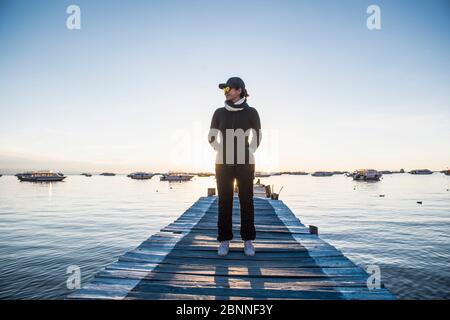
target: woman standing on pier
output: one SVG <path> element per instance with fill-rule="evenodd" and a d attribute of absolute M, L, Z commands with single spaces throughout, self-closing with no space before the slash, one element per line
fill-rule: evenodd
<path fill-rule="evenodd" d="M 248 256 L 253 256 L 255 252 L 252 242 L 255 238 L 256 234 L 254 223 L 253 187 L 255 167 L 253 154 L 259 146 L 261 139 L 261 129 L 260 120 L 257 110 L 247 104 L 248 94 L 242 79 L 237 77 L 232 77 L 225 83 L 219 84 L 219 88 L 223 90 L 226 98 L 225 105 L 214 112 L 211 123 L 209 137 L 209 142 L 217 152 L 215 169 L 218 193 L 219 208 L 218 213 L 218 235 L 217 239 L 220 243 L 218 250 L 220 257 L 228 254 L 230 242 L 233 238 L 232 225 L 232 213 L 234 190 L 234 180 L 236 179 L 239 192 L 241 226 L 240 233 L 241 237 L 244 242 L 244 253 Z M 250 143 L 249 136 L 252 138 Z"/>

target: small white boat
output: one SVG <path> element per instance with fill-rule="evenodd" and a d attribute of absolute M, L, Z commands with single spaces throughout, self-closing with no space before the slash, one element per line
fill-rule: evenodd
<path fill-rule="evenodd" d="M 150 179 L 155 175 L 151 173 L 141 172 L 135 172 L 128 175 L 126 176 L 134 179 L 141 180 Z"/>
<path fill-rule="evenodd" d="M 356 170 L 353 174 L 353 180 L 360 181 L 379 181 L 382 175 L 381 173 L 376 170 L 372 169 L 359 169 L 361 170 Z"/>
<path fill-rule="evenodd" d="M 253 185 L 253 193 L 254 197 L 264 197 L 264 198 L 268 197 L 267 194 L 267 189 L 266 185 L 262 184 L 258 182 L 257 183 Z"/>
<path fill-rule="evenodd" d="M 433 173 L 433 172 L 427 169 L 415 169 L 417 170 L 412 170 L 409 172 L 410 174 L 423 175 L 428 175 Z"/>
<path fill-rule="evenodd" d="M 294 175 L 308 175 L 309 173 L 301 171 L 296 171 L 294 172 L 290 172 L 287 174 Z"/>
<path fill-rule="evenodd" d="M 319 171 L 317 171 L 313 173 L 312 172 L 311 176 L 318 177 L 326 177 L 333 176 L 333 172 Z"/>
<path fill-rule="evenodd" d="M 192 179 L 193 175 L 181 174 L 169 173 L 171 174 L 162 174 L 161 178 L 160 176 L 160 181 L 188 181 Z"/>
<path fill-rule="evenodd" d="M 269 177 L 272 175 L 268 173 L 256 172 L 255 175 L 255 177 Z"/>
<path fill-rule="evenodd" d="M 67 177 L 60 173 L 54 173 L 51 171 L 38 171 L 34 172 L 27 172 L 15 175 L 17 176 L 17 177 L 20 181 L 37 182 L 46 182 L 61 181 L 65 179 Z"/>
<path fill-rule="evenodd" d="M 201 177 L 208 177 L 216 175 L 213 173 L 204 172 L 201 172 L 196 174 L 198 175 L 196 176 Z"/>
<path fill-rule="evenodd" d="M 105 173 L 101 173 L 100 175 L 105 176 L 115 176 L 116 174 L 115 173 L 103 172 Z"/>

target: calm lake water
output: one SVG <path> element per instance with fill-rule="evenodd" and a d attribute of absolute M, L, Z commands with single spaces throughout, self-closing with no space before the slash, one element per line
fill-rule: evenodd
<path fill-rule="evenodd" d="M 83 284 L 103 267 L 115 261 L 119 255 L 136 247 L 143 241 L 176 218 L 211 187 L 215 186 L 215 178 L 194 178 L 191 182 L 177 183 L 160 182 L 158 175 L 147 181 L 136 181 L 121 175 L 110 177 L 69 175 L 66 181 L 48 184 L 22 183 L 14 176 L 0 177 L 0 299 L 62 299 L 70 292 L 66 287 L 67 267 L 74 264 L 81 268 Z M 263 183 L 275 185 L 276 192 L 284 185 L 280 197 L 304 223 L 319 226 L 319 235 L 360 265 L 376 264 L 381 268 L 382 282 L 401 299 L 450 299 L 450 176 L 435 173 L 428 176 L 415 176 L 408 174 L 385 175 L 382 181 L 375 183 L 355 182 L 345 176 L 321 177 L 283 175 L 260 179 Z"/>

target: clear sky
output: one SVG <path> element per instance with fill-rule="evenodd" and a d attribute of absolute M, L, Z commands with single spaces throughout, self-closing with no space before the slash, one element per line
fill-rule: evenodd
<path fill-rule="evenodd" d="M 367 167 L 378 169 L 425 168 L 440 170 L 450 166 L 450 81 L 449 77 L 450 1 L 373 1 L 358 0 L 328 1 L 246 1 L 228 2 L 209 0 L 159 1 L 48 1 L 0 0 L 0 171 L 20 169 L 50 169 L 66 172 L 89 171 L 118 171 L 214 170 L 214 152 L 206 141 L 212 113 L 223 105 L 224 97 L 216 85 L 231 76 L 240 76 L 246 82 L 250 96 L 248 102 L 259 111 L 263 130 L 262 144 L 256 154 L 257 170 L 351 170 Z M 368 30 L 366 9 L 371 3 L 381 7 L 381 30 Z M 68 30 L 66 7 L 76 3 L 81 9 L 81 30 Z"/>

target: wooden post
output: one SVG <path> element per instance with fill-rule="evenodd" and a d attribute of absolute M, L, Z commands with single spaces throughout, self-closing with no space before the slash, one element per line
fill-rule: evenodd
<path fill-rule="evenodd" d="M 318 227 L 311 225 L 310 224 L 309 229 L 310 234 L 317 235 L 318 235 Z"/>
<path fill-rule="evenodd" d="M 270 185 L 266 185 L 265 188 L 266 196 L 267 198 L 271 198 L 271 189 Z"/>
<path fill-rule="evenodd" d="M 210 196 L 214 196 L 216 193 L 216 189 L 214 188 L 208 188 L 207 190 L 207 194 L 208 198 Z"/>

